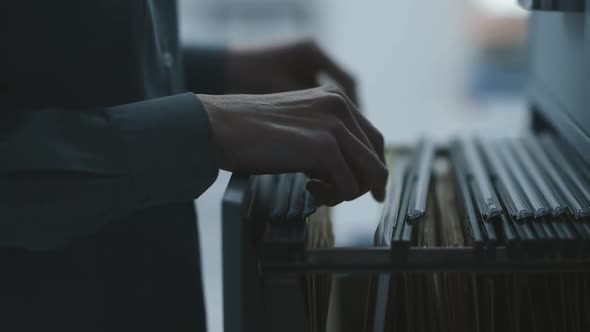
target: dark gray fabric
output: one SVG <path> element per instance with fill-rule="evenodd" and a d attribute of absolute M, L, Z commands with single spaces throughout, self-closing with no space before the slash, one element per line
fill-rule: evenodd
<path fill-rule="evenodd" d="M 214 181 L 218 172 L 210 126 L 206 111 L 194 94 L 185 92 L 185 81 L 219 82 L 224 73 L 195 69 L 187 73 L 178 36 L 176 2 L 167 0 L 76 0 L 40 1 L 5 1 L 0 4 L 0 39 L 4 45 L 0 57 L 0 265 L 0 331 L 199 331 L 205 329 L 195 214 L 192 202 Z M 185 59 L 194 63 L 208 63 L 212 53 L 192 53 Z"/>
<path fill-rule="evenodd" d="M 225 84 L 225 67 L 227 51 L 224 47 L 218 46 L 201 47 L 194 45 L 186 47 L 184 51 L 186 73 L 192 73 L 186 77 L 186 84 L 188 89 L 192 91 L 197 91 L 208 94 L 222 94 L 227 90 Z M 206 76 L 208 80 L 198 79 Z"/>
<path fill-rule="evenodd" d="M 0 276 L 0 331 L 66 331 L 70 332 L 117 331 L 205 331 L 205 320 L 203 294 L 199 272 L 198 247 L 194 210 L 191 204 L 176 203 L 160 207 L 141 210 L 123 221 L 107 224 L 101 232 L 74 239 L 69 246 L 57 250 L 34 252 L 13 248 L 0 249 L 2 268 Z"/>
<path fill-rule="evenodd" d="M 194 199 L 215 180 L 218 170 L 216 164 L 211 133 L 206 111 L 193 93 L 185 93 L 126 105 L 76 112 L 51 109 L 23 113 L 18 123 L 0 142 L 0 180 L 3 184 L 0 194 L 0 244 L 39 250 L 45 250 L 66 245 L 74 237 L 97 231 L 105 224 L 143 208 Z"/>

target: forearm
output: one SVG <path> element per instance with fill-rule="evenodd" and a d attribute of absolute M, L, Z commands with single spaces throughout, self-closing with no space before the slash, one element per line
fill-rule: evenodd
<path fill-rule="evenodd" d="M 24 113 L 3 131 L 0 140 L 0 180 L 3 189 L 0 193 L 0 245 L 22 247 L 32 249 L 48 249 L 65 245 L 73 237 L 95 232 L 105 224 L 144 207 L 194 199 L 207 189 L 216 177 L 218 169 L 208 116 L 200 101 L 192 94 L 184 94 L 114 107 L 75 111 L 52 108 Z"/>

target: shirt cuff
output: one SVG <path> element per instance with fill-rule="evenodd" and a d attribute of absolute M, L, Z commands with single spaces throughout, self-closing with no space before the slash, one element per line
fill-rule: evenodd
<path fill-rule="evenodd" d="M 186 93 L 114 107 L 111 118 L 120 138 L 120 158 L 129 173 L 132 182 L 131 186 L 137 190 L 137 204 L 141 206 L 156 205 L 197 198 L 217 179 L 218 167 L 215 144 L 207 111 L 194 93 Z"/>

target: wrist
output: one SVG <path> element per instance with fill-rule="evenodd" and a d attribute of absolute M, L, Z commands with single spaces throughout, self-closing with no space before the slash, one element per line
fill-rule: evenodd
<path fill-rule="evenodd" d="M 196 94 L 196 96 L 201 102 L 204 107 L 209 119 L 210 129 L 211 127 L 212 137 L 215 148 L 218 163 L 220 169 L 228 170 L 229 168 L 227 161 L 228 160 L 225 147 L 224 149 L 225 140 L 223 133 L 227 131 L 224 128 L 229 122 L 223 119 L 224 114 L 229 112 L 224 111 L 221 100 L 225 96 L 219 95 Z"/>

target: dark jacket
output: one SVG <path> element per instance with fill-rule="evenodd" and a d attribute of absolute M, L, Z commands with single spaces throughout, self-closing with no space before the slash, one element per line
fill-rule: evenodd
<path fill-rule="evenodd" d="M 175 0 L 91 0 L 23 1 L 12 0 L 0 4 L 0 144 L 0 331 L 200 331 L 204 329 L 204 315 L 195 214 L 192 201 L 210 186 L 218 172 L 208 116 L 203 106 L 192 92 L 222 93 L 223 49 L 183 49 L 180 44 Z"/>

